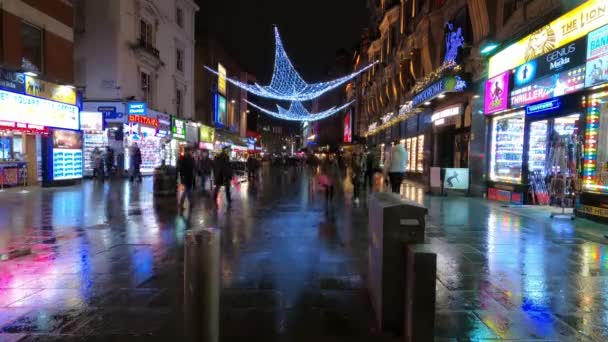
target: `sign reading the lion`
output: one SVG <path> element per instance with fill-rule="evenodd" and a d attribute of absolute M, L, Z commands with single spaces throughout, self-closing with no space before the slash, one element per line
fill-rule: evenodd
<path fill-rule="evenodd" d="M 499 52 L 490 58 L 489 65 L 489 78 L 508 70 L 513 69 L 522 64 L 533 59 L 550 52 L 571 42 L 608 23 L 608 0 L 592 0 L 586 2 L 578 7 L 553 21 L 529 35 Z"/>

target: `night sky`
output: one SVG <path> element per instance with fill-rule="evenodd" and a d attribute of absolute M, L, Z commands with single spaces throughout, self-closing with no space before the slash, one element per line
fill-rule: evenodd
<path fill-rule="evenodd" d="M 197 18 L 199 27 L 208 30 L 217 36 L 227 50 L 244 69 L 252 73 L 262 83 L 267 83 L 270 79 L 274 57 L 273 24 L 278 25 L 286 50 L 296 68 L 307 82 L 313 82 L 325 78 L 326 70 L 335 58 L 337 51 L 342 48 L 351 51 L 357 46 L 363 28 L 367 26 L 369 15 L 365 5 L 365 0 L 224 0 L 196 0 L 201 8 Z"/>

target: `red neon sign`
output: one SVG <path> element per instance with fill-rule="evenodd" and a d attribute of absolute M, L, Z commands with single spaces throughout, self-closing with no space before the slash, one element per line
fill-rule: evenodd
<path fill-rule="evenodd" d="M 157 128 L 161 125 L 159 125 L 159 121 L 158 119 L 140 115 L 131 114 L 128 118 L 128 121 L 132 123 L 136 123 L 144 125 L 151 126 Z"/>
<path fill-rule="evenodd" d="M 34 132 L 43 133 L 47 132 L 47 128 L 45 126 L 30 124 L 16 122 L 12 121 L 0 120 L 0 129 L 9 129 L 28 132 Z"/>

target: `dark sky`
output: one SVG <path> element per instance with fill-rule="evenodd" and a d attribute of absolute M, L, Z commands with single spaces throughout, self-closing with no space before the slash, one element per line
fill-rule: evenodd
<path fill-rule="evenodd" d="M 338 50 L 342 48 L 351 51 L 357 45 L 363 28 L 367 26 L 369 15 L 363 0 L 196 0 L 200 7 L 198 22 L 215 34 L 223 44 L 228 52 L 248 71 L 254 74 L 260 82 L 266 83 L 270 78 L 274 57 L 274 48 L 273 25 L 278 25 L 285 48 L 296 68 L 308 83 L 324 77 L 328 66 L 334 59 Z"/>

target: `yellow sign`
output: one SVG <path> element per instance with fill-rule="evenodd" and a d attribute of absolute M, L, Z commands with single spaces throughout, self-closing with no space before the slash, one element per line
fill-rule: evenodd
<path fill-rule="evenodd" d="M 209 143 L 214 143 L 215 139 L 215 128 L 203 125 L 201 125 L 200 130 L 199 140 L 202 142 Z"/>
<path fill-rule="evenodd" d="M 226 96 L 226 77 L 227 73 L 226 70 L 223 65 L 218 63 L 218 72 L 220 76 L 218 78 L 218 92 L 223 95 Z"/>
<path fill-rule="evenodd" d="M 522 64 L 537 57 L 554 50 L 573 41 L 602 26 L 608 24 L 608 0 L 590 0 L 546 25 L 491 57 L 489 61 L 489 78 L 508 70 L 513 69 Z"/>
<path fill-rule="evenodd" d="M 30 76 L 26 76 L 26 94 L 68 104 L 75 105 L 76 103 L 76 92 L 73 87 L 61 85 L 41 80 Z"/>
<path fill-rule="evenodd" d="M 601 217 L 608 218 L 608 209 L 602 208 L 586 205 L 581 205 L 578 211 L 585 214 Z"/>

